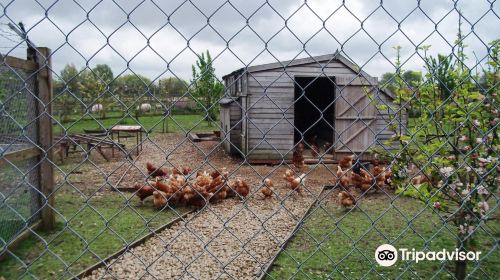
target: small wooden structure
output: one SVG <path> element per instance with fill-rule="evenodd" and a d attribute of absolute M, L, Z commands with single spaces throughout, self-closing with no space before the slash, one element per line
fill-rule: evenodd
<path fill-rule="evenodd" d="M 120 139 L 128 137 L 129 136 L 123 136 L 123 133 L 130 134 L 135 134 L 136 140 L 136 147 L 137 155 L 139 155 L 139 152 L 142 151 L 143 145 L 143 135 L 144 129 L 139 125 L 114 125 L 110 130 L 111 134 L 111 138 L 113 141 L 114 137 L 114 133 L 117 133 L 117 139 L 120 143 Z M 122 132 L 122 136 L 120 136 L 120 132 Z M 114 154 L 114 149 L 113 152 Z"/>
<path fill-rule="evenodd" d="M 336 160 L 348 154 L 356 153 L 363 159 L 370 159 L 368 148 L 381 144 L 394 133 L 389 128 L 390 115 L 394 114 L 393 93 L 378 88 L 378 79 L 367 74 L 337 52 L 333 54 L 255 66 L 239 69 L 223 77 L 226 89 L 224 98 L 220 100 L 221 111 L 221 137 L 224 149 L 229 153 L 244 156 L 251 162 L 269 162 L 292 158 L 293 151 L 297 143 L 304 142 L 309 148 L 311 144 L 319 145 L 323 160 Z M 388 109 L 381 110 L 377 104 L 388 104 Z M 306 151 L 305 155 L 312 155 Z"/>
<path fill-rule="evenodd" d="M 106 148 L 111 149 L 113 158 L 114 154 L 114 150 L 122 151 L 130 159 L 132 159 L 131 155 L 126 152 L 124 144 L 111 140 L 105 138 L 87 134 L 78 134 L 74 135 L 71 135 L 55 137 L 54 140 L 59 146 L 59 148 L 56 152 L 59 156 L 62 163 L 67 156 L 68 158 L 70 151 L 70 147 L 75 152 L 81 152 L 76 148 L 80 147 L 86 151 L 87 156 L 89 156 L 94 149 L 107 161 L 111 160 L 110 159 L 103 150 Z"/>

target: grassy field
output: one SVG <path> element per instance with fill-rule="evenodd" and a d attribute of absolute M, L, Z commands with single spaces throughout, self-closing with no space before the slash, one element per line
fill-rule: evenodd
<path fill-rule="evenodd" d="M 176 209 L 178 215 L 173 211 L 165 211 L 159 212 L 154 210 L 151 199 L 147 199 L 143 206 L 139 206 L 136 198 L 126 201 L 132 194 L 126 192 L 123 196 L 117 193 L 107 193 L 89 198 L 82 197 L 77 193 L 69 191 L 61 191 L 56 196 L 56 207 L 58 212 L 66 218 L 58 215 L 57 222 L 57 229 L 52 233 L 37 232 L 46 242 L 50 243 L 47 251 L 43 241 L 36 237 L 31 237 L 21 243 L 13 252 L 18 258 L 30 266 L 27 272 L 20 260 L 9 257 L 0 262 L 0 275 L 8 279 L 26 278 L 31 279 L 52 279 L 55 275 L 64 276 L 67 265 L 72 273 L 76 273 L 120 249 L 132 241 L 169 222 L 188 210 L 187 208 Z M 66 274 L 64 278 L 69 278 L 70 274 Z"/>
<path fill-rule="evenodd" d="M 426 243 L 431 250 L 455 249 L 454 226 L 444 227 L 437 213 L 427 209 L 420 213 L 424 206 L 421 202 L 408 198 L 399 198 L 392 202 L 386 197 L 380 195 L 362 200 L 359 208 L 348 214 L 335 203 L 331 202 L 316 210 L 305 223 L 303 228 L 296 234 L 274 263 L 267 279 L 344 279 L 394 279 L 398 276 L 402 279 L 429 279 L 436 274 L 435 279 L 452 279 L 445 271 L 447 267 L 454 267 L 454 263 L 441 263 L 437 261 L 424 261 L 417 264 L 399 261 L 391 267 L 379 267 L 375 261 L 374 256 L 375 249 L 380 245 L 395 240 L 395 247 L 421 250 Z M 496 279 L 500 273 L 500 253 L 497 249 L 496 244 L 500 235 L 500 224 L 496 219 L 489 222 L 479 234 L 476 250 L 482 252 L 482 256 L 489 255 L 479 263 L 482 270 L 476 270 L 470 279 Z M 476 265 L 469 263 L 468 272 Z"/>
<path fill-rule="evenodd" d="M 95 119 L 88 115 L 84 116 L 83 118 L 75 116 L 71 118 L 73 120 L 62 124 L 69 134 L 84 133 L 84 129 L 92 129 L 90 130 L 109 128 L 116 124 L 127 125 L 141 125 L 149 132 L 162 132 L 162 124 L 163 116 L 159 115 L 148 115 L 140 117 L 137 119 L 131 116 L 123 118 L 120 113 L 109 113 L 105 119 L 100 119 L 94 115 Z M 194 115 L 177 115 L 167 118 L 168 126 L 168 132 L 181 133 L 193 130 L 198 132 L 201 131 L 206 131 L 219 130 L 218 126 L 215 123 L 213 127 L 209 127 L 207 122 L 203 120 L 202 115 Z M 54 126 L 54 133 L 59 135 L 64 128 L 58 124 Z"/>

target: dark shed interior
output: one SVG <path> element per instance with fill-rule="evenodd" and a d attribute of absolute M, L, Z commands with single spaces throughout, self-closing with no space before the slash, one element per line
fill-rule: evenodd
<path fill-rule="evenodd" d="M 295 87 L 294 124 L 296 128 L 294 137 L 295 143 L 305 140 L 308 144 L 313 144 L 313 139 L 316 139 L 314 144 L 321 145 L 327 142 L 334 143 L 335 99 L 335 87 L 333 77 L 295 77 Z"/>

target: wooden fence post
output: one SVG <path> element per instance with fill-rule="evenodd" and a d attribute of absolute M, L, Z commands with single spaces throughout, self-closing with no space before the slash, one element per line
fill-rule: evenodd
<path fill-rule="evenodd" d="M 39 117 L 38 124 L 38 144 L 43 149 L 41 158 L 39 173 L 40 190 L 46 198 L 42 203 L 43 207 L 41 212 L 42 230 L 52 230 L 55 226 L 55 219 L 54 210 L 50 207 L 54 207 L 54 196 L 53 192 L 54 186 L 54 172 L 52 163 L 53 159 L 53 151 L 52 147 L 53 143 L 52 114 L 52 102 L 53 91 L 51 67 L 51 49 L 39 46 L 36 53 L 36 61 L 39 67 L 36 82 L 37 96 L 39 100 L 37 102 L 37 112 Z"/>

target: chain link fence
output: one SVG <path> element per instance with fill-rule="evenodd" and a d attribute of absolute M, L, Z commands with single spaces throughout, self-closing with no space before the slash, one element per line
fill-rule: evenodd
<path fill-rule="evenodd" d="M 2 225 L 1 233 L 2 246 L 6 245 L 26 228 L 39 220 L 40 203 L 37 161 L 29 158 L 16 156 L 25 151 L 30 150 L 37 141 L 36 128 L 32 123 L 34 119 L 34 101 L 32 95 L 35 91 L 33 72 L 2 66 L 0 70 L 2 109 L 2 114 L 0 118 L 0 147 L 2 155 L 1 197 L 0 218 Z"/>
<path fill-rule="evenodd" d="M 499 34 L 493 27 L 499 23 L 496 1 L 375 2 L 347 1 L 167 1 L 32 1 L 13 0 L 1 3 L 0 26 L 0 207 L 0 277 L 47 279 L 434 279 L 495 279 L 500 271 L 498 245 L 498 189 L 500 168 L 498 164 Z"/>

